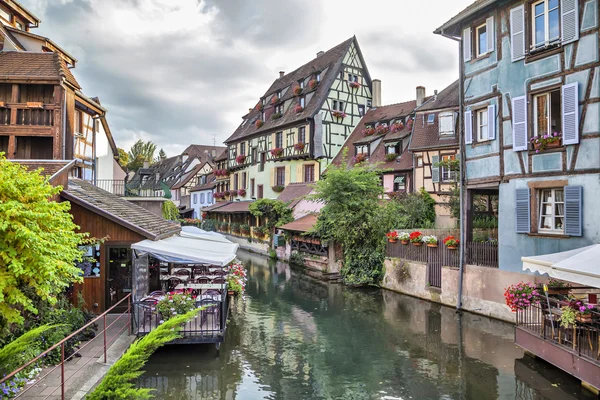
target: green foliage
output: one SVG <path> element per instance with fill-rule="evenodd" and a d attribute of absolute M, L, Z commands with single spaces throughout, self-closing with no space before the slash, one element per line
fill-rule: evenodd
<path fill-rule="evenodd" d="M 498 218 L 493 216 L 480 216 L 473 219 L 473 228 L 476 229 L 493 229 L 498 228 Z"/>
<path fill-rule="evenodd" d="M 448 200 L 445 206 L 450 212 L 451 216 L 459 222 L 460 220 L 460 188 L 455 182 L 448 197 Z"/>
<path fill-rule="evenodd" d="M 231 223 L 230 228 L 232 233 L 240 233 L 240 224 L 238 223 Z"/>
<path fill-rule="evenodd" d="M 419 229 L 433 228 L 435 224 L 435 201 L 423 188 L 418 192 L 400 196 L 396 199 L 390 200 L 386 209 L 388 218 L 391 222 L 391 228 L 398 229 L 410 229 L 421 228 Z"/>
<path fill-rule="evenodd" d="M 88 235 L 76 233 L 77 227 L 73 222 L 69 202 L 55 202 L 50 200 L 59 194 L 62 188 L 52 186 L 38 171 L 28 172 L 25 167 L 8 161 L 0 153 L 0 238 L 0 316 L 0 327 L 14 323 L 23 325 L 25 312 L 37 314 L 37 309 L 30 297 L 23 292 L 29 287 L 44 301 L 55 303 L 58 295 L 74 282 L 81 282 L 81 271 L 73 262 L 81 261 L 83 253 L 78 247 L 88 241 Z"/>
<path fill-rule="evenodd" d="M 118 162 L 121 167 L 126 169 L 128 164 L 129 164 L 129 156 L 127 152 L 123 149 L 122 148 L 118 148 L 118 158 L 119 156 Z"/>
<path fill-rule="evenodd" d="M 157 162 L 160 161 L 167 159 L 167 156 L 165 150 L 161 148 L 159 152 L 159 154 L 155 161 Z"/>
<path fill-rule="evenodd" d="M 171 201 L 167 200 L 163 202 L 162 207 L 162 215 L 164 219 L 174 221 L 178 220 L 180 218 L 180 214 L 178 209 L 176 205 Z"/>
<path fill-rule="evenodd" d="M 575 310 L 569 306 L 565 306 L 561 308 L 562 312 L 560 318 L 560 325 L 565 328 L 568 328 L 574 325 L 575 325 L 576 321 L 577 314 Z"/>
<path fill-rule="evenodd" d="M 241 224 L 240 227 L 240 232 L 243 234 L 249 234 L 250 232 L 250 226 L 247 224 Z"/>
<path fill-rule="evenodd" d="M 289 259 L 290 264 L 291 264 L 303 267 L 305 266 L 305 262 L 304 257 L 300 252 L 293 252 L 290 256 L 290 261 Z"/>
<path fill-rule="evenodd" d="M 142 369 L 152 354 L 160 347 L 169 342 L 181 337 L 180 332 L 183 324 L 195 317 L 202 308 L 198 308 L 187 313 L 170 319 L 166 321 L 144 337 L 134 342 L 127 351 L 109 370 L 102 381 L 93 392 L 85 398 L 89 400 L 129 400 L 148 399 L 152 398 L 151 389 L 135 388 L 133 381 L 143 374 Z"/>
<path fill-rule="evenodd" d="M 269 258 L 274 259 L 278 259 L 278 258 L 276 250 L 272 249 L 269 249 Z"/>
<path fill-rule="evenodd" d="M 162 320 L 167 321 L 179 315 L 185 314 L 195 309 L 196 307 L 195 302 L 190 293 L 170 293 L 157 303 L 156 307 L 161 316 Z"/>
<path fill-rule="evenodd" d="M 0 374 L 3 376 L 11 372 L 17 368 L 33 359 L 37 354 L 31 352 L 31 350 L 37 346 L 37 342 L 41 339 L 43 335 L 49 331 L 62 327 L 63 325 L 42 325 L 27 332 L 11 342 L 0 348 Z"/>
<path fill-rule="evenodd" d="M 217 230 L 218 225 L 218 221 L 217 221 L 213 219 L 204 219 L 201 224 L 201 228 L 204 230 L 213 232 Z"/>
<path fill-rule="evenodd" d="M 267 199 L 259 199 L 249 205 L 249 211 L 253 216 L 262 218 L 269 232 L 272 233 L 275 227 L 278 227 L 293 221 L 292 211 L 287 204 L 279 200 Z M 272 236 L 270 240 L 272 241 Z"/>
<path fill-rule="evenodd" d="M 354 285 L 371 284 L 378 284 L 382 276 L 386 239 L 385 235 L 391 227 L 386 206 L 380 204 L 380 198 L 383 194 L 383 188 L 380 184 L 380 172 L 372 167 L 363 163 L 347 168 L 347 149 L 345 149 L 341 166 L 332 165 L 328 167 L 326 179 L 318 181 L 315 185 L 315 194 L 308 197 L 312 200 L 325 203 L 313 232 L 326 242 L 335 242 L 341 244 L 344 252 L 344 265 L 341 272 L 345 283 Z"/>
<path fill-rule="evenodd" d="M 150 141 L 146 142 L 138 140 L 131 148 L 128 154 L 128 163 L 126 167 L 130 171 L 136 171 L 143 166 L 144 162 L 154 162 L 154 155 L 156 151 L 157 145 Z"/>

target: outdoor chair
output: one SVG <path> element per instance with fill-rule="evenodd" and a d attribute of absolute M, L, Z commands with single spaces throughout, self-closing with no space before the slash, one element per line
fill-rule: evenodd
<path fill-rule="evenodd" d="M 154 291 L 149 294 L 148 297 L 157 297 L 164 296 L 166 292 L 158 290 L 160 291 Z"/>
<path fill-rule="evenodd" d="M 210 278 L 209 278 L 205 276 L 201 276 L 201 277 L 196 278 L 194 282 L 198 284 L 206 284 L 210 282 Z"/>
<path fill-rule="evenodd" d="M 183 282 L 182 280 L 176 277 L 173 277 L 169 279 L 168 282 L 169 291 L 174 291 L 177 285 L 182 284 Z"/>
<path fill-rule="evenodd" d="M 187 277 L 189 278 L 191 274 L 191 271 L 187 269 L 180 269 L 176 271 L 174 275 L 176 276 Z"/>
<path fill-rule="evenodd" d="M 141 315 L 141 324 L 138 316 L 139 329 L 143 330 L 143 333 L 149 333 L 152 329 L 152 320 L 156 315 L 156 308 L 157 300 L 155 299 L 146 297 L 142 299 L 139 303 L 139 307 L 138 309 Z M 148 322 L 148 328 L 146 328 L 146 322 Z"/>
<path fill-rule="evenodd" d="M 215 284 L 223 284 L 225 283 L 225 279 L 222 277 L 218 277 L 214 279 L 213 279 L 212 283 Z"/>

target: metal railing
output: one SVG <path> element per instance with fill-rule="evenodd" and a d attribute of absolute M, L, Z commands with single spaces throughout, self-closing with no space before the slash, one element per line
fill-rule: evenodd
<path fill-rule="evenodd" d="M 96 186 L 101 189 L 109 192 L 118 196 L 127 197 L 164 197 L 164 193 L 160 190 L 156 191 L 153 189 L 141 189 L 133 184 L 126 182 L 123 180 L 99 179 L 95 183 Z"/>
<path fill-rule="evenodd" d="M 560 322 L 560 318 L 562 314 L 562 307 L 567 306 L 569 302 L 553 299 L 549 299 L 549 303 L 545 298 L 540 300 L 539 304 L 534 304 L 522 310 L 517 310 L 516 320 L 517 326 L 534 334 L 542 339 L 553 343 L 576 353 L 578 356 L 583 357 L 600 366 L 600 313 L 596 311 L 591 311 L 591 319 L 587 320 L 578 320 L 574 324 L 567 327 L 561 326 Z"/>
<path fill-rule="evenodd" d="M 45 399 L 55 395 L 54 393 L 60 388 L 61 394 L 61 399 L 65 400 L 65 383 L 75 375 L 71 375 L 69 378 L 65 378 L 65 363 L 72 359 L 101 335 L 103 335 L 103 347 L 95 353 L 85 362 L 78 365 L 77 371 L 86 366 L 90 361 L 94 361 L 101 351 L 103 354 L 104 363 L 107 363 L 107 348 L 127 327 L 131 336 L 131 294 L 129 294 L 103 313 L 98 316 L 36 357 L 1 379 L 0 384 L 13 378 L 20 372 L 25 370 L 29 367 L 34 366 L 41 360 L 54 350 L 60 348 L 61 358 L 60 363 L 52 367 L 47 371 L 42 372 L 43 375 L 36 377 L 36 384 L 27 386 L 14 398 L 20 397 L 37 386 L 41 381 L 55 371 L 60 368 L 60 387 L 44 396 L 39 394 L 36 398 Z M 99 322 L 101 319 L 103 322 L 103 330 L 96 333 L 95 337 L 79 347 L 69 356 L 65 358 L 65 343 L 79 334 L 91 326 Z M 106 315 L 125 301 L 127 302 L 127 310 L 119 315 L 114 321 L 107 325 Z M 110 338 L 107 338 L 107 330 L 123 317 L 126 317 L 126 324 L 114 335 Z"/>
<path fill-rule="evenodd" d="M 439 241 L 437 247 L 429 247 L 424 244 L 420 246 L 416 246 L 411 243 L 404 245 L 400 242 L 388 243 L 386 254 L 389 257 L 400 258 L 404 260 L 428 263 L 434 262 L 439 263 L 444 266 L 459 267 L 459 253 L 458 249 L 455 250 L 449 249 Z M 468 242 L 466 248 L 466 264 L 489 267 L 498 267 L 498 245 L 490 243 L 476 243 Z"/>

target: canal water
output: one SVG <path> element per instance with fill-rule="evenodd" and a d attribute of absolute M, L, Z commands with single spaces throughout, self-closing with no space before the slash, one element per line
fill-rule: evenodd
<path fill-rule="evenodd" d="M 232 305 L 225 342 L 218 355 L 214 345 L 183 346 L 166 346 L 153 355 L 145 368 L 146 373 L 139 379 L 139 386 L 153 388 L 156 399 L 334 399 L 355 400 L 378 399 L 471 399 L 475 400 L 496 399 L 593 399 L 592 395 L 580 387 L 578 381 L 544 362 L 527 357 L 513 344 L 513 325 L 468 313 L 458 314 L 452 309 L 388 291 L 373 289 L 352 289 L 315 280 L 281 262 L 277 262 L 241 251 L 239 257 L 250 272 L 245 298 L 237 298 Z"/>

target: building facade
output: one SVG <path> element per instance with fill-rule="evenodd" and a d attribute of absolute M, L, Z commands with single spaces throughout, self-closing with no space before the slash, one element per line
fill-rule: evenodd
<path fill-rule="evenodd" d="M 209 173 L 201 176 L 198 182 L 198 185 L 189 189 L 190 197 L 190 205 L 193 210 L 193 218 L 198 219 L 203 219 L 203 208 L 211 206 L 215 204 L 215 200 L 214 196 L 216 185 L 216 181 L 214 173 Z"/>
<path fill-rule="evenodd" d="M 597 0 L 559 1 L 554 0 L 501 2 L 488 0 L 477 2 L 437 29 L 435 33 L 461 40 L 461 76 L 466 184 L 468 192 L 468 225 L 472 220 L 472 198 L 478 194 L 498 196 L 500 268 L 513 271 L 521 271 L 521 257 L 559 252 L 598 243 L 600 235 L 597 225 L 600 215 L 593 201 L 600 193 L 600 97 L 599 14 Z"/>

